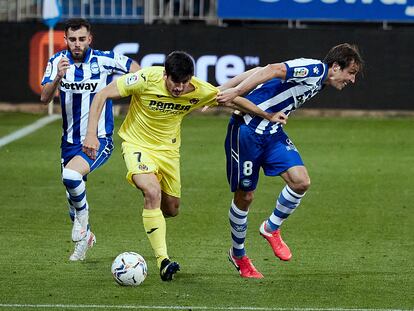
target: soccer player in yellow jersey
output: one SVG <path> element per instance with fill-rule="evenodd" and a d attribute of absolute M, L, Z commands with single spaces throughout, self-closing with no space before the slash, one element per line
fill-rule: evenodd
<path fill-rule="evenodd" d="M 93 160 L 99 147 L 99 142 L 96 136 L 98 119 L 102 112 L 102 108 L 106 99 L 124 97 L 131 95 L 131 103 L 126 117 L 119 131 L 119 135 L 123 139 L 122 146 L 122 151 L 127 168 L 127 179 L 132 185 L 141 190 L 144 196 L 143 223 L 147 236 L 154 251 L 162 281 L 171 281 L 173 276 L 180 268 L 178 263 L 170 260 L 167 251 L 165 217 L 173 217 L 178 215 L 181 192 L 179 152 L 180 144 L 180 130 L 183 117 L 192 111 L 201 107 L 218 105 L 216 98 L 219 89 L 206 82 L 194 77 L 194 65 L 192 59 L 187 53 L 180 51 L 175 51 L 167 56 L 164 67 L 149 67 L 121 77 L 96 94 L 91 105 L 87 132 L 83 145 L 83 149 Z M 286 122 L 286 116 L 282 113 L 270 114 L 263 111 L 245 99 L 238 97 L 229 106 L 258 115 L 273 122 Z M 225 87 L 230 87 L 239 82 L 235 79 Z"/>

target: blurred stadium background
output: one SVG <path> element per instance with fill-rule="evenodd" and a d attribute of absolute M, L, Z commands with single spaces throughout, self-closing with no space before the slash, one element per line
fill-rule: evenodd
<path fill-rule="evenodd" d="M 94 47 L 102 50 L 113 49 L 128 55 L 144 66 L 163 63 L 166 54 L 175 49 L 186 50 L 194 57 L 196 64 L 196 75 L 216 85 L 223 83 L 235 75 L 255 66 L 300 57 L 322 58 L 331 46 L 344 42 L 358 44 L 367 64 L 363 79 L 359 79 L 356 87 L 348 88 L 341 92 L 327 90 L 306 104 L 305 108 L 375 111 L 393 111 L 397 113 L 409 113 L 413 106 L 409 90 L 413 87 L 411 66 L 414 53 L 414 3 L 410 0 L 391 1 L 385 0 L 237 0 L 59 0 L 62 9 L 60 21 L 55 27 L 54 38 L 54 51 L 64 48 L 62 29 L 64 20 L 73 17 L 85 17 L 93 23 Z M 0 102 L 14 108 L 35 106 L 39 103 L 40 82 L 48 56 L 48 27 L 42 23 L 42 0 L 0 0 L 0 42 L 3 59 L 2 89 Z"/>

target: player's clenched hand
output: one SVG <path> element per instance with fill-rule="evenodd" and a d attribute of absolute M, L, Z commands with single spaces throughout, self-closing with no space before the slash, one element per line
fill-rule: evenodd
<path fill-rule="evenodd" d="M 100 145 L 98 138 L 95 136 L 86 136 L 83 142 L 82 150 L 87 156 L 93 160 L 97 159 L 96 158 L 96 155 Z"/>
<path fill-rule="evenodd" d="M 272 115 L 269 121 L 273 123 L 280 123 L 285 125 L 287 122 L 288 117 L 285 113 L 281 112 L 276 112 L 276 113 Z"/>
<path fill-rule="evenodd" d="M 67 57 L 62 57 L 57 66 L 58 71 L 57 74 L 60 78 L 63 78 L 66 73 L 66 72 L 69 67 L 70 66 L 69 61 Z"/>
<path fill-rule="evenodd" d="M 230 102 L 236 98 L 239 95 L 236 88 L 230 88 L 226 90 L 225 90 L 217 95 L 217 102 L 220 104 L 225 104 Z"/>

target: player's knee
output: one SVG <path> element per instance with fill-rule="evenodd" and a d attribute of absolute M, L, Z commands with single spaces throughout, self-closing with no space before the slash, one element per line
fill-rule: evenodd
<path fill-rule="evenodd" d="M 156 187 L 147 187 L 141 190 L 144 196 L 146 201 L 151 202 L 159 202 L 161 199 L 161 192 L 160 188 L 155 186 Z M 157 205 L 159 204 L 154 203 Z"/>
<path fill-rule="evenodd" d="M 252 191 L 247 192 L 241 191 L 237 191 L 235 195 L 235 204 L 240 208 L 246 208 L 253 202 L 254 198 L 254 192 Z"/>
<path fill-rule="evenodd" d="M 78 172 L 71 169 L 65 168 L 62 171 L 62 181 L 64 185 L 68 188 L 76 188 L 81 183 L 83 175 Z"/>
<path fill-rule="evenodd" d="M 304 194 L 310 187 L 311 183 L 309 178 L 304 178 L 306 179 L 302 179 L 295 183 L 289 186 L 293 189 L 292 190 L 299 194 Z"/>
<path fill-rule="evenodd" d="M 163 199 L 161 205 L 161 209 L 163 213 L 164 217 L 174 217 L 178 215 L 179 213 L 179 209 L 180 201 L 178 200 L 167 200 Z"/>
<path fill-rule="evenodd" d="M 174 217 L 178 215 L 179 213 L 179 208 L 173 207 L 168 207 L 166 208 L 162 209 L 162 210 L 164 217 L 168 218 L 170 217 Z"/>

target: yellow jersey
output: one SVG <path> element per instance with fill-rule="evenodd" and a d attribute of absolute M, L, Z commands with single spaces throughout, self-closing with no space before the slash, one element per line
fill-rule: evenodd
<path fill-rule="evenodd" d="M 118 133 L 122 139 L 128 142 L 139 145 L 151 150 L 179 150 L 181 142 L 180 134 L 182 118 L 192 111 L 201 107 L 218 105 L 216 98 L 219 89 L 208 83 L 193 76 L 190 82 L 195 88 L 193 91 L 174 98 L 168 91 L 163 78 L 164 72 L 164 67 L 158 66 L 154 66 L 141 69 L 134 73 L 124 75 L 117 79 L 117 87 L 120 94 L 123 97 L 131 95 L 130 106 L 126 117 Z"/>

